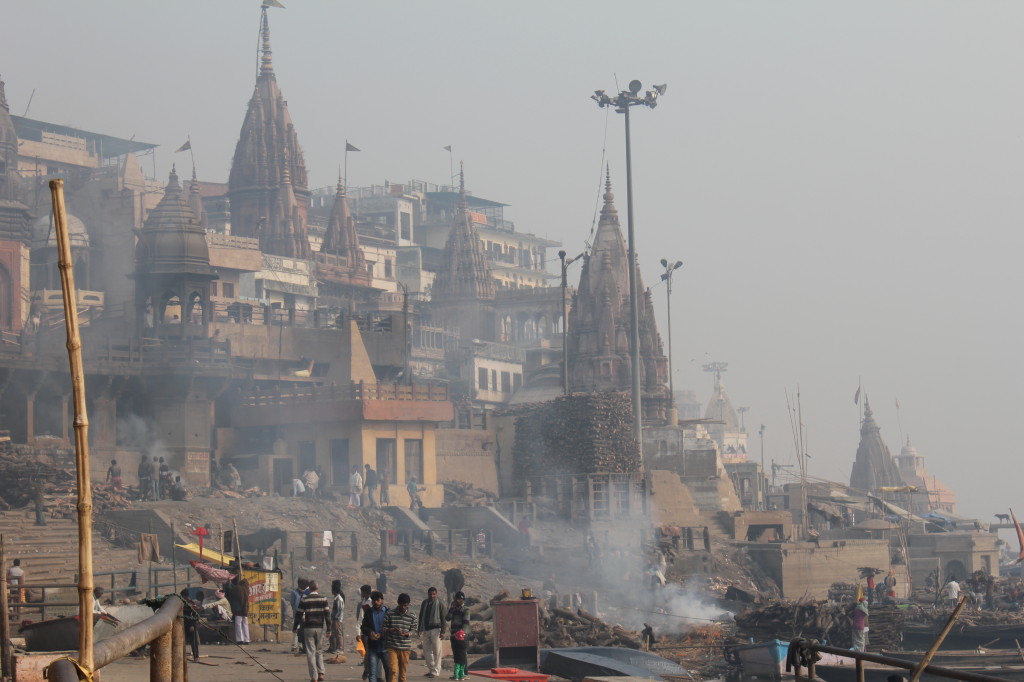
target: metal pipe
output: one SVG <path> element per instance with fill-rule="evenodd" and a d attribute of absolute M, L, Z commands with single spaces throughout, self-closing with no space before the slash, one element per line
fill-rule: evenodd
<path fill-rule="evenodd" d="M 635 240 L 631 156 L 630 106 L 627 104 L 621 108 L 625 118 L 625 143 L 627 186 L 627 242 L 629 275 L 628 279 L 630 306 L 630 331 L 631 385 L 633 433 L 638 449 L 642 469 L 644 464 L 642 437 L 642 424 L 639 335 L 639 306 L 637 280 L 637 268 Z"/>
<path fill-rule="evenodd" d="M 568 361 L 567 334 L 567 305 L 566 301 L 567 275 L 566 251 L 560 250 L 558 253 L 561 263 L 561 295 L 562 317 L 562 372 L 563 394 L 568 396 L 569 392 Z"/>
<path fill-rule="evenodd" d="M 171 678 L 172 682 L 185 682 L 185 676 L 186 662 L 185 649 L 186 645 L 184 633 L 184 623 L 182 618 L 175 618 L 171 630 Z"/>
<path fill-rule="evenodd" d="M 173 682 L 171 678 L 171 673 L 172 657 L 171 653 L 172 645 L 172 636 L 170 631 L 166 631 L 155 639 L 150 644 L 150 682 Z"/>

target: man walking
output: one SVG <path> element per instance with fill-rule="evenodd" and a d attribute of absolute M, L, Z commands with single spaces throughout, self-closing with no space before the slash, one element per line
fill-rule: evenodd
<path fill-rule="evenodd" d="M 426 677 L 431 678 L 438 677 L 441 673 L 441 641 L 445 635 L 446 629 L 446 623 L 444 616 L 447 607 L 438 597 L 438 591 L 436 587 L 429 587 L 427 597 L 421 604 L 417 623 L 427 668 Z"/>
<path fill-rule="evenodd" d="M 319 594 L 316 581 L 310 581 L 308 586 L 309 592 L 300 599 L 298 617 L 302 623 L 303 634 L 309 673 L 311 682 L 323 681 L 325 677 L 325 671 L 323 655 L 325 627 L 330 634 L 330 611 L 327 598 Z"/>
<path fill-rule="evenodd" d="M 376 506 L 377 503 L 374 499 L 375 493 L 378 483 L 378 476 L 376 471 L 367 463 L 365 466 L 364 482 L 365 490 L 365 494 L 369 506 Z"/>
<path fill-rule="evenodd" d="M 417 617 L 409 610 L 410 596 L 406 593 L 402 593 L 398 596 L 396 609 L 388 612 L 384 619 L 384 630 L 386 634 L 387 661 L 389 672 L 389 682 L 406 682 L 408 665 L 411 653 L 411 637 L 417 630 Z"/>
<path fill-rule="evenodd" d="M 361 505 L 361 493 L 363 485 L 363 479 L 358 466 L 353 466 L 349 484 L 349 496 L 348 507 L 359 508 Z"/>
<path fill-rule="evenodd" d="M 152 492 L 152 484 L 153 470 L 149 456 L 143 455 L 140 461 L 138 469 L 139 489 L 139 499 L 143 501 L 149 498 Z"/>
<path fill-rule="evenodd" d="M 390 610 L 383 604 L 384 596 L 381 592 L 374 590 L 370 595 L 372 607 L 365 611 L 360 630 L 365 639 L 366 652 L 365 656 L 369 682 L 378 682 L 380 668 L 384 663 L 386 649 L 385 644 L 384 620 Z"/>

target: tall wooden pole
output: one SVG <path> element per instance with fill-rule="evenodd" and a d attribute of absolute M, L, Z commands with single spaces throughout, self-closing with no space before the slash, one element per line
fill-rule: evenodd
<path fill-rule="evenodd" d="M 0 533 L 0 615 L 0 648 L 0 676 L 9 679 L 13 679 L 13 673 L 11 669 L 10 630 L 10 617 L 8 611 L 8 599 L 9 591 L 6 568 L 6 558 L 4 544 L 4 536 Z"/>
<path fill-rule="evenodd" d="M 92 535 L 92 514 L 93 510 L 88 451 L 88 421 L 85 396 L 85 381 L 78 322 L 72 258 L 63 190 L 63 179 L 49 181 L 58 249 L 58 265 L 61 280 L 74 408 L 74 422 L 77 484 L 78 490 L 79 582 L 78 586 L 80 627 L 79 648 L 79 663 L 87 671 L 93 671 L 93 623 L 92 610 L 93 592 Z"/>

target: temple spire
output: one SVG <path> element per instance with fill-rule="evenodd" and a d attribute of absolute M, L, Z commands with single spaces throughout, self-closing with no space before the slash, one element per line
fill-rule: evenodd
<path fill-rule="evenodd" d="M 262 8 L 261 27 L 261 34 L 262 38 L 260 74 L 273 74 L 272 55 L 269 25 L 267 14 L 267 7 L 266 3 Z"/>

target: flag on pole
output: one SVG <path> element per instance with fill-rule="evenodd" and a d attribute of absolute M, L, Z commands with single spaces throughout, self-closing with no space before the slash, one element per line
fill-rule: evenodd
<path fill-rule="evenodd" d="M 189 138 L 183 145 L 177 149 L 175 153 L 191 150 L 191 142 Z"/>
<path fill-rule="evenodd" d="M 448 146 L 443 147 L 444 150 L 450 152 L 452 151 L 452 146 L 450 145 L 446 145 Z"/>
<path fill-rule="evenodd" d="M 361 151 L 361 150 L 350 143 L 346 141 L 346 145 L 345 150 L 347 152 L 357 152 Z"/>
<path fill-rule="evenodd" d="M 266 8 L 267 7 L 273 7 L 278 8 L 285 9 L 285 6 L 276 0 L 263 0 L 262 7 Z"/>
<path fill-rule="evenodd" d="M 858 386 L 858 388 L 855 394 L 854 400 L 855 404 L 859 405 L 859 401 L 861 393 L 861 386 Z"/>
<path fill-rule="evenodd" d="M 898 398 L 895 401 L 896 409 L 899 410 L 900 408 L 900 404 Z"/>

